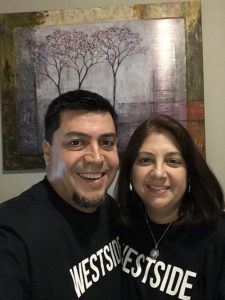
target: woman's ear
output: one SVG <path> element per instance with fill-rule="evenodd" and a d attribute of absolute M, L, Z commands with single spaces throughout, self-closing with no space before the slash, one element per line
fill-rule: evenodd
<path fill-rule="evenodd" d="M 51 146 L 49 142 L 45 140 L 44 140 L 42 145 L 44 157 L 45 162 L 46 166 L 49 164 L 51 155 Z"/>

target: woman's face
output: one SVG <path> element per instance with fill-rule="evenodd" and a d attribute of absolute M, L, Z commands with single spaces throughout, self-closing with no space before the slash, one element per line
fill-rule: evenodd
<path fill-rule="evenodd" d="M 187 172 L 184 160 L 172 137 L 168 134 L 162 133 L 151 133 L 145 140 L 140 148 L 136 159 L 133 165 L 131 175 L 131 179 L 134 189 L 142 200 L 150 218 L 154 221 L 161 223 L 165 223 L 173 221 L 177 218 L 177 213 L 187 186 Z"/>

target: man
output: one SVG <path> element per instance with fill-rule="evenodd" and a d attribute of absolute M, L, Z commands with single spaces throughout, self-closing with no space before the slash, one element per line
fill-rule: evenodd
<path fill-rule="evenodd" d="M 3 203 L 0 209 L 0 300 L 63 300 L 82 299 L 101 300 L 120 299 L 120 251 L 114 218 L 116 211 L 114 201 L 106 192 L 115 177 L 118 167 L 118 157 L 116 143 L 115 113 L 110 103 L 100 95 L 85 90 L 69 91 L 59 96 L 49 105 L 45 118 L 45 140 L 43 144 L 43 149 L 46 166 L 46 178 L 17 197 Z"/>

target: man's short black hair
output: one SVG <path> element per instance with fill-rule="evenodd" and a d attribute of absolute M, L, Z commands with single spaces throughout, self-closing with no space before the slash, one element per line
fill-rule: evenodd
<path fill-rule="evenodd" d="M 45 138 L 50 144 L 52 143 L 53 135 L 60 125 L 60 117 L 62 112 L 71 110 L 92 112 L 96 111 L 101 112 L 109 112 L 113 119 L 115 125 L 116 127 L 116 120 L 117 116 L 115 111 L 109 100 L 98 94 L 87 90 L 75 90 L 73 91 L 69 91 L 59 96 L 52 101 L 48 107 L 45 117 Z"/>

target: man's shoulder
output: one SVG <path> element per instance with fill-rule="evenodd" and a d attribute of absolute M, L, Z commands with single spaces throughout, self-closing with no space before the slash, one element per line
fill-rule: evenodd
<path fill-rule="evenodd" d="M 34 185 L 27 190 L 23 192 L 19 195 L 4 202 L 0 204 L 0 225 L 5 224 L 22 223 L 26 221 L 27 223 L 45 210 L 47 201 L 45 201 L 48 196 L 48 192 L 46 188 L 43 180 Z"/>
<path fill-rule="evenodd" d="M 4 210 L 17 208 L 17 209 L 24 206 L 27 206 L 27 204 L 31 204 L 33 203 L 31 200 L 36 198 L 40 196 L 38 195 L 45 193 L 46 189 L 44 184 L 44 180 L 41 181 L 35 184 L 17 196 L 14 197 L 1 203 L 0 206 L 0 211 Z"/>

